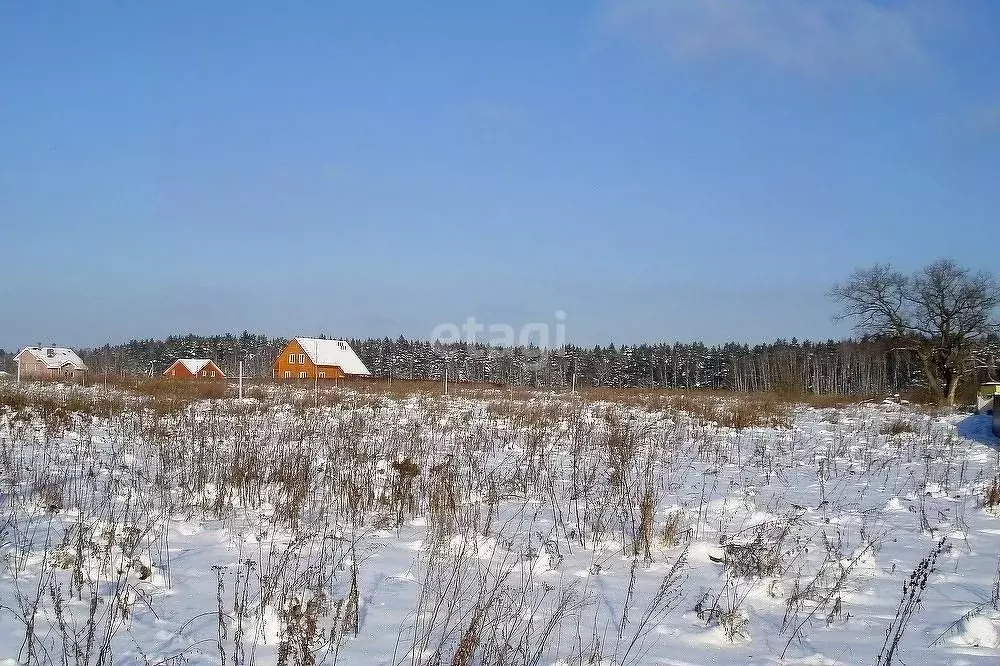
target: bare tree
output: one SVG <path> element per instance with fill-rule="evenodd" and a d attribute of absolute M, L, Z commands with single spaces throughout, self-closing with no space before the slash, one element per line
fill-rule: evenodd
<path fill-rule="evenodd" d="M 844 284 L 835 285 L 829 294 L 842 306 L 837 319 L 853 319 L 857 332 L 891 338 L 898 347 L 913 350 L 919 359 L 929 388 L 938 400 L 953 405 L 961 378 L 976 369 L 975 355 L 978 348 L 999 327 L 993 315 L 1000 302 L 1000 286 L 991 274 L 984 272 L 972 273 L 949 260 L 939 260 L 909 276 L 886 264 L 879 264 L 867 269 L 856 270 Z"/>

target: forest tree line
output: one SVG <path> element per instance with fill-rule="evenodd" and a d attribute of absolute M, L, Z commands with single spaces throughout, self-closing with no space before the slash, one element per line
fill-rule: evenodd
<path fill-rule="evenodd" d="M 795 393 L 865 395 L 888 395 L 920 389 L 924 382 L 919 361 L 912 350 L 895 347 L 889 339 L 871 338 L 820 342 L 784 340 L 754 345 L 731 343 L 710 346 L 699 342 L 583 347 L 568 345 L 558 349 L 456 344 L 444 345 L 401 337 L 348 340 L 376 378 L 443 380 L 446 369 L 450 380 L 548 388 L 584 387 L 714 389 L 745 392 L 776 391 Z M 133 340 L 126 343 L 81 350 L 81 356 L 91 369 L 91 376 L 105 374 L 159 376 L 176 358 L 211 358 L 228 376 L 236 376 L 239 359 L 244 358 L 244 375 L 250 378 L 271 378 L 271 364 L 288 340 L 245 332 L 241 335 L 172 336 L 162 340 Z M 998 379 L 999 340 L 991 337 L 977 352 L 977 370 L 969 379 L 967 388 L 984 381 Z"/>
<path fill-rule="evenodd" d="M 860 339 L 819 342 L 777 339 L 774 343 L 705 345 L 699 342 L 583 347 L 568 345 L 556 348 L 458 343 L 450 344 L 401 338 L 352 339 L 348 341 L 376 378 L 461 381 L 546 388 L 584 387 L 710 389 L 746 392 L 773 391 L 797 394 L 888 395 L 923 389 L 935 401 L 954 405 L 961 385 L 966 403 L 980 381 L 997 381 L 1000 352 L 1000 323 L 994 316 L 1000 305 L 1000 283 L 987 271 L 972 272 L 949 259 L 939 259 L 908 275 L 885 263 L 854 271 L 845 282 L 834 285 L 829 295 L 839 304 L 838 318 L 851 321 Z M 164 340 L 134 340 L 121 345 L 82 350 L 81 356 L 95 374 L 159 375 L 178 358 L 210 358 L 228 375 L 233 376 L 242 360 L 245 377 L 270 378 L 272 363 L 287 341 L 244 331 L 241 335 L 171 336 Z M 10 356 L 0 350 L 0 368 L 10 365 Z"/>

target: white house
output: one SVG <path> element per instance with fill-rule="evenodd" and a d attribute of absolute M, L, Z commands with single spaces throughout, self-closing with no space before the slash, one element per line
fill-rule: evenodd
<path fill-rule="evenodd" d="M 83 378 L 88 369 L 80 357 L 71 349 L 52 346 L 48 347 L 36 346 L 23 348 L 14 358 L 18 365 L 18 377 L 22 379 L 69 379 L 74 380 Z"/>

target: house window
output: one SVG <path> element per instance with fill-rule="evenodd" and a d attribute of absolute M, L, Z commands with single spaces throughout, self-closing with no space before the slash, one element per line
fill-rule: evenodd
<path fill-rule="evenodd" d="M 304 364 L 305 362 L 305 355 L 303 354 L 299 354 L 298 357 L 298 363 L 300 364 Z"/>
<path fill-rule="evenodd" d="M 320 372 L 319 374 L 319 378 L 326 378 L 326 373 L 324 372 Z"/>
<path fill-rule="evenodd" d="M 289 371 L 284 371 L 284 378 L 291 378 L 291 372 Z"/>
<path fill-rule="evenodd" d="M 202 377 L 207 377 L 207 371 L 202 371 Z"/>
<path fill-rule="evenodd" d="M 296 360 L 295 362 L 296 357 L 295 354 L 289 354 L 289 363 L 291 364 L 295 364 Z"/>
<path fill-rule="evenodd" d="M 216 377 L 216 372 L 214 371 L 211 372 L 211 377 L 214 378 Z"/>
<path fill-rule="evenodd" d="M 302 379 L 306 378 L 307 374 L 306 372 L 300 372 L 299 374 L 299 378 Z"/>
<path fill-rule="evenodd" d="M 171 369 L 171 375 L 172 377 L 176 376 L 176 370 Z"/>

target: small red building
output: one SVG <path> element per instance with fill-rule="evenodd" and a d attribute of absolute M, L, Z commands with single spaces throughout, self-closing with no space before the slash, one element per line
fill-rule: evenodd
<path fill-rule="evenodd" d="M 172 378 L 185 379 L 214 379 L 225 378 L 226 376 L 211 359 L 178 359 L 164 371 L 163 376 Z"/>

